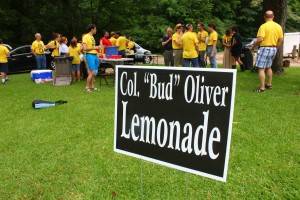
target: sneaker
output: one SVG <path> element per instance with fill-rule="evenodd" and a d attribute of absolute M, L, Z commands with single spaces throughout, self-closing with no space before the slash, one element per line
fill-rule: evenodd
<path fill-rule="evenodd" d="M 100 89 L 99 89 L 95 87 L 96 88 L 89 88 L 93 91 L 100 91 Z"/>

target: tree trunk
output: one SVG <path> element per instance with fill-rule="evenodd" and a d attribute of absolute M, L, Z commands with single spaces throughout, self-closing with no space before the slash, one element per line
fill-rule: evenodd
<path fill-rule="evenodd" d="M 263 13 L 268 10 L 272 10 L 274 12 L 275 18 L 274 16 L 274 21 L 281 25 L 284 33 L 285 29 L 286 20 L 287 4 L 287 0 L 263 0 Z M 284 73 L 283 62 L 283 44 L 278 50 L 277 54 L 273 61 L 272 68 L 273 72 L 277 74 L 282 74 Z"/>

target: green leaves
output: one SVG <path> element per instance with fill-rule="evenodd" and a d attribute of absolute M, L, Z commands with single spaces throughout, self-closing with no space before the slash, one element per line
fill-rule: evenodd
<path fill-rule="evenodd" d="M 243 37 L 254 37 L 263 19 L 262 12 L 262 6 L 263 0 L 229 0 L 225 1 L 221 0 L 112 0 L 103 0 L 99 1 L 91 0 L 58 0 L 60 1 L 34 0 L 21 1 L 13 0 L 8 0 L 0 7 L 0 27 L 1 25 L 0 35 L 6 42 L 15 46 L 29 44 L 33 41 L 35 32 L 41 32 L 44 41 L 49 41 L 52 37 L 52 32 L 58 32 L 70 38 L 75 34 L 79 39 L 86 30 L 86 26 L 91 23 L 97 24 L 98 33 L 95 37 L 97 41 L 101 36 L 103 30 L 112 31 L 120 30 L 126 35 L 134 36 L 135 40 L 144 47 L 149 49 L 153 52 L 162 52 L 161 39 L 169 25 L 172 29 L 179 21 L 185 24 L 189 23 L 193 24 L 195 29 L 198 22 L 204 23 L 206 28 L 208 23 L 215 23 L 220 36 L 224 33 L 226 29 L 232 26 L 238 26 Z M 296 0 L 290 0 L 288 5 L 286 31 L 296 31 L 300 29 L 300 3 Z"/>

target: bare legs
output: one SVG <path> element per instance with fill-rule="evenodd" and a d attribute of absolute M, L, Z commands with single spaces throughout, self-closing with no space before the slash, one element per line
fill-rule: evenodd
<path fill-rule="evenodd" d="M 77 79 L 79 82 L 81 78 L 80 71 L 75 71 L 77 72 L 73 71 L 72 72 L 72 78 L 74 82 L 76 80 L 76 76 L 77 74 Z"/>
<path fill-rule="evenodd" d="M 1 76 L 2 80 L 5 80 L 6 78 L 6 73 L 2 72 L 1 71 Z"/>
<path fill-rule="evenodd" d="M 268 86 L 272 86 L 272 69 L 271 68 L 267 68 L 266 71 L 267 77 L 268 75 L 268 80 L 267 84 Z"/>
<path fill-rule="evenodd" d="M 96 71 L 94 69 L 93 71 L 89 70 L 88 73 L 88 75 L 86 83 L 86 89 L 89 89 L 94 88 L 94 76 Z"/>
<path fill-rule="evenodd" d="M 80 71 L 81 70 L 77 71 L 77 77 L 78 81 L 80 81 L 81 77 Z"/>
<path fill-rule="evenodd" d="M 245 71 L 245 67 L 243 63 L 240 59 L 240 57 L 232 57 L 233 62 L 232 65 L 233 67 L 231 68 L 235 69 L 236 67 L 235 66 L 237 65 L 235 65 L 237 61 L 240 66 L 241 70 L 241 71 Z"/>
<path fill-rule="evenodd" d="M 265 69 L 258 69 L 258 75 L 260 82 L 260 88 L 261 90 L 265 90 Z"/>
<path fill-rule="evenodd" d="M 268 68 L 264 69 L 258 69 L 258 75 L 260 82 L 260 88 L 261 90 L 265 90 L 265 87 L 266 85 L 270 87 L 271 85 L 272 87 L 272 70 L 271 68 Z M 267 85 L 265 82 L 265 76 L 266 74 L 268 78 Z"/>

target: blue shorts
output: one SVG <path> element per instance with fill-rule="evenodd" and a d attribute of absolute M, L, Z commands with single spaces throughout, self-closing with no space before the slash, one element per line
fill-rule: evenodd
<path fill-rule="evenodd" d="M 95 71 L 98 70 L 99 64 L 99 59 L 97 55 L 98 54 L 88 54 L 87 52 L 86 57 L 86 58 L 89 70 L 91 71 Z"/>
<path fill-rule="evenodd" d="M 276 55 L 277 49 L 276 47 L 260 47 L 259 50 L 258 55 L 257 53 L 256 67 L 261 69 L 270 68 L 273 60 Z"/>
<path fill-rule="evenodd" d="M 80 64 L 72 64 L 72 70 L 73 72 L 78 71 L 80 71 Z"/>

